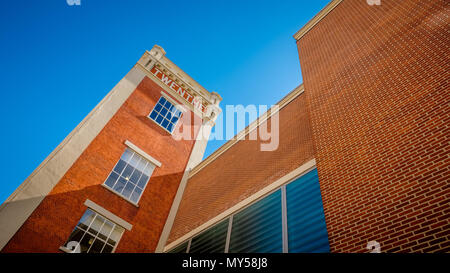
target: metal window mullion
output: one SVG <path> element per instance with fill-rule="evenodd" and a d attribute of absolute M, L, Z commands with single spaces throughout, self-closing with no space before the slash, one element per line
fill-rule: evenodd
<path fill-rule="evenodd" d="M 282 215 L 282 237 L 283 253 L 288 253 L 288 235 L 287 216 L 287 211 L 286 192 L 286 185 L 283 185 L 281 188 L 281 195 Z"/>
<path fill-rule="evenodd" d="M 229 219 L 227 234 L 225 246 L 225 250 L 224 253 L 228 253 L 229 251 L 229 247 L 231 235 L 232 228 L 233 216 L 232 214 Z"/>
<path fill-rule="evenodd" d="M 192 239 L 192 237 L 188 242 L 187 248 L 186 249 L 186 253 L 189 253 L 191 245 Z"/>

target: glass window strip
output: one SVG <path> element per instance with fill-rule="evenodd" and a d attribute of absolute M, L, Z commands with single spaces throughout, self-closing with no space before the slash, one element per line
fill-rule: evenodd
<path fill-rule="evenodd" d="M 246 210 L 250 207 L 258 208 L 262 203 L 262 201 L 270 197 L 276 192 L 281 190 L 281 214 L 282 235 L 281 240 L 282 248 L 282 252 L 289 252 L 290 243 L 289 242 L 292 238 L 288 237 L 290 224 L 292 224 L 296 221 L 289 221 L 289 212 L 288 208 L 294 204 L 289 204 L 288 191 L 287 187 L 291 185 L 290 187 L 296 186 L 293 184 L 298 184 L 298 180 L 307 181 L 312 181 L 309 183 L 318 183 L 317 169 L 312 169 L 301 176 L 279 187 L 263 198 L 256 201 L 244 208 L 235 212 L 228 217 L 189 239 L 189 245 L 192 241 L 192 239 L 200 236 L 204 233 L 215 227 L 228 219 L 229 224 L 225 247 L 225 252 L 228 252 L 230 247 L 231 235 L 235 224 L 233 219 L 236 214 L 240 214 L 240 216 L 248 217 L 248 212 L 252 210 Z M 301 238 L 300 240 L 306 243 L 310 241 L 313 243 L 318 240 L 317 249 L 312 250 L 314 251 L 321 250 L 317 252 L 329 252 L 328 237 L 326 230 L 325 222 L 321 221 L 324 227 L 320 233 L 308 235 L 308 238 Z M 321 198 L 316 197 L 315 200 L 314 205 L 318 207 L 322 207 Z M 309 196 L 310 190 L 308 186 L 306 189 L 301 189 L 304 196 Z M 308 207 L 312 205 L 310 200 L 303 200 L 302 203 L 309 204 Z M 263 225 L 258 225 L 256 229 L 267 226 L 267 222 Z M 263 240 L 265 238 L 259 238 L 262 244 L 267 244 Z M 323 209 L 321 210 L 320 217 L 324 218 Z M 240 230 L 248 230 L 248 226 L 246 226 Z M 179 248 L 180 244 L 171 249 Z M 313 214 L 310 218 L 318 217 Z M 251 241 L 253 245 L 255 242 Z"/>

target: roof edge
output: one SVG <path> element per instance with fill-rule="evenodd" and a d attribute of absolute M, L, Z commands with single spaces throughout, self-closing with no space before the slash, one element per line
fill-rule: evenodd
<path fill-rule="evenodd" d="M 231 139 L 221 146 L 215 151 L 193 168 L 190 173 L 189 178 L 193 177 L 197 173 L 202 169 L 212 162 L 222 154 L 247 135 L 252 131 L 259 126 L 258 123 L 261 123 L 268 119 L 274 114 L 281 110 L 285 106 L 298 96 L 303 93 L 304 89 L 303 83 L 302 83 L 290 92 L 275 105 L 278 105 L 278 111 L 273 111 L 273 106 L 267 111 L 259 116 L 256 120 L 251 123 L 237 134 Z"/>
<path fill-rule="evenodd" d="M 344 0 L 333 0 L 318 13 L 305 25 L 292 36 L 296 39 L 297 42 L 299 40 L 310 30 L 319 22 L 330 12 Z"/>

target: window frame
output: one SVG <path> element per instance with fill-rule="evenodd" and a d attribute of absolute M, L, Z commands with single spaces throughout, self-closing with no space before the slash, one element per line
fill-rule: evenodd
<path fill-rule="evenodd" d="M 126 146 L 125 149 L 122 153 L 120 157 L 104 181 L 101 185 L 106 189 L 127 201 L 137 207 L 139 207 L 139 203 L 145 191 L 156 168 L 161 166 L 161 163 L 153 161 L 156 159 L 151 160 L 146 156 L 143 155 L 139 152 L 134 149 L 135 145 L 127 141 L 125 142 Z M 141 193 L 136 201 L 131 200 L 132 192 L 128 198 L 123 195 L 123 194 L 118 192 L 114 190 L 114 186 L 117 182 L 126 167 L 118 174 L 114 170 L 119 163 L 127 149 L 131 151 L 133 155 L 136 154 L 147 161 L 147 165 L 152 163 L 153 169 L 148 178 L 143 188 Z M 113 172 L 119 175 L 114 184 L 113 187 L 108 186 L 106 183 Z M 138 187 L 137 182 L 136 183 L 135 188 Z M 133 166 L 135 170 L 139 170 L 138 169 Z M 128 184 L 128 180 L 127 182 L 124 187 Z M 132 175 L 134 173 L 133 169 Z M 125 163 L 128 165 L 128 162 Z"/>
<path fill-rule="evenodd" d="M 67 244 L 70 237 L 76 229 L 78 229 L 83 232 L 80 242 L 77 243 L 80 244 L 85 235 L 88 234 L 94 238 L 94 243 L 100 233 L 107 220 L 112 223 L 115 224 L 114 225 L 110 232 L 108 236 L 104 242 L 105 244 L 102 249 L 103 250 L 106 245 L 110 246 L 112 245 L 107 242 L 117 225 L 123 229 L 117 240 L 110 253 L 115 253 L 116 249 L 122 238 L 125 232 L 126 228 L 109 218 L 90 207 L 86 208 L 86 209 L 76 225 L 72 230 L 64 244 L 59 249 L 67 253 L 76 253 L 71 250 L 65 246 Z M 80 228 L 78 226 L 80 222 L 83 217 L 87 212 L 87 211 L 91 211 L 95 214 L 93 219 L 87 227 L 85 231 Z M 92 234 L 89 230 L 95 220 L 98 216 L 104 218 L 105 220 L 98 231 L 97 235 Z M 86 253 L 91 253 L 88 251 L 92 248 L 93 244 L 92 244 Z M 99 240 L 104 241 L 100 237 Z M 102 253 L 107 253 L 105 252 L 99 252 Z M 80 248 L 81 251 L 81 245 Z"/>
<path fill-rule="evenodd" d="M 183 115 L 186 110 L 182 106 L 169 96 L 163 92 L 161 90 L 161 95 L 159 99 L 156 102 L 152 109 L 147 116 L 152 121 L 167 132 L 172 135 L 179 123 L 182 118 Z M 173 107 L 180 111 L 180 115 L 177 120 L 176 123 L 172 123 L 172 131 L 170 131 L 161 124 L 151 117 L 151 115 L 155 110 L 156 107 L 159 103 L 162 98 L 164 98 L 167 102 L 171 103 Z M 160 112 L 161 111 L 156 111 L 157 113 L 157 118 Z M 159 105 L 163 105 L 162 103 Z M 162 118 L 165 119 L 165 117 Z"/>

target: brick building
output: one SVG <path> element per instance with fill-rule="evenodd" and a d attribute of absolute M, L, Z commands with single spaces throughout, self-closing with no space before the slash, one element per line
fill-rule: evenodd
<path fill-rule="evenodd" d="M 156 46 L 144 55 L 128 74 L 12 195 L 0 208 L 0 246 L 3 252 L 52 252 L 77 250 L 95 252 L 356 252 L 449 252 L 450 248 L 450 174 L 449 141 L 450 96 L 449 25 L 450 6 L 446 0 L 408 1 L 381 0 L 381 5 L 370 5 L 364 0 L 334 0 L 293 36 L 297 42 L 304 83 L 287 94 L 275 107 L 201 162 L 207 140 L 196 137 L 200 130 L 207 136 L 220 110 L 220 96 L 203 88 L 166 58 L 163 50 Z M 279 121 L 279 145 L 275 151 L 261 151 L 260 146 L 266 139 L 249 140 L 248 135 L 264 124 L 273 129 L 275 120 Z M 169 136 L 185 125 L 195 138 L 176 140 Z M 159 117 L 167 102 L 175 122 Z M 132 177 L 138 171 L 140 179 Z"/>

